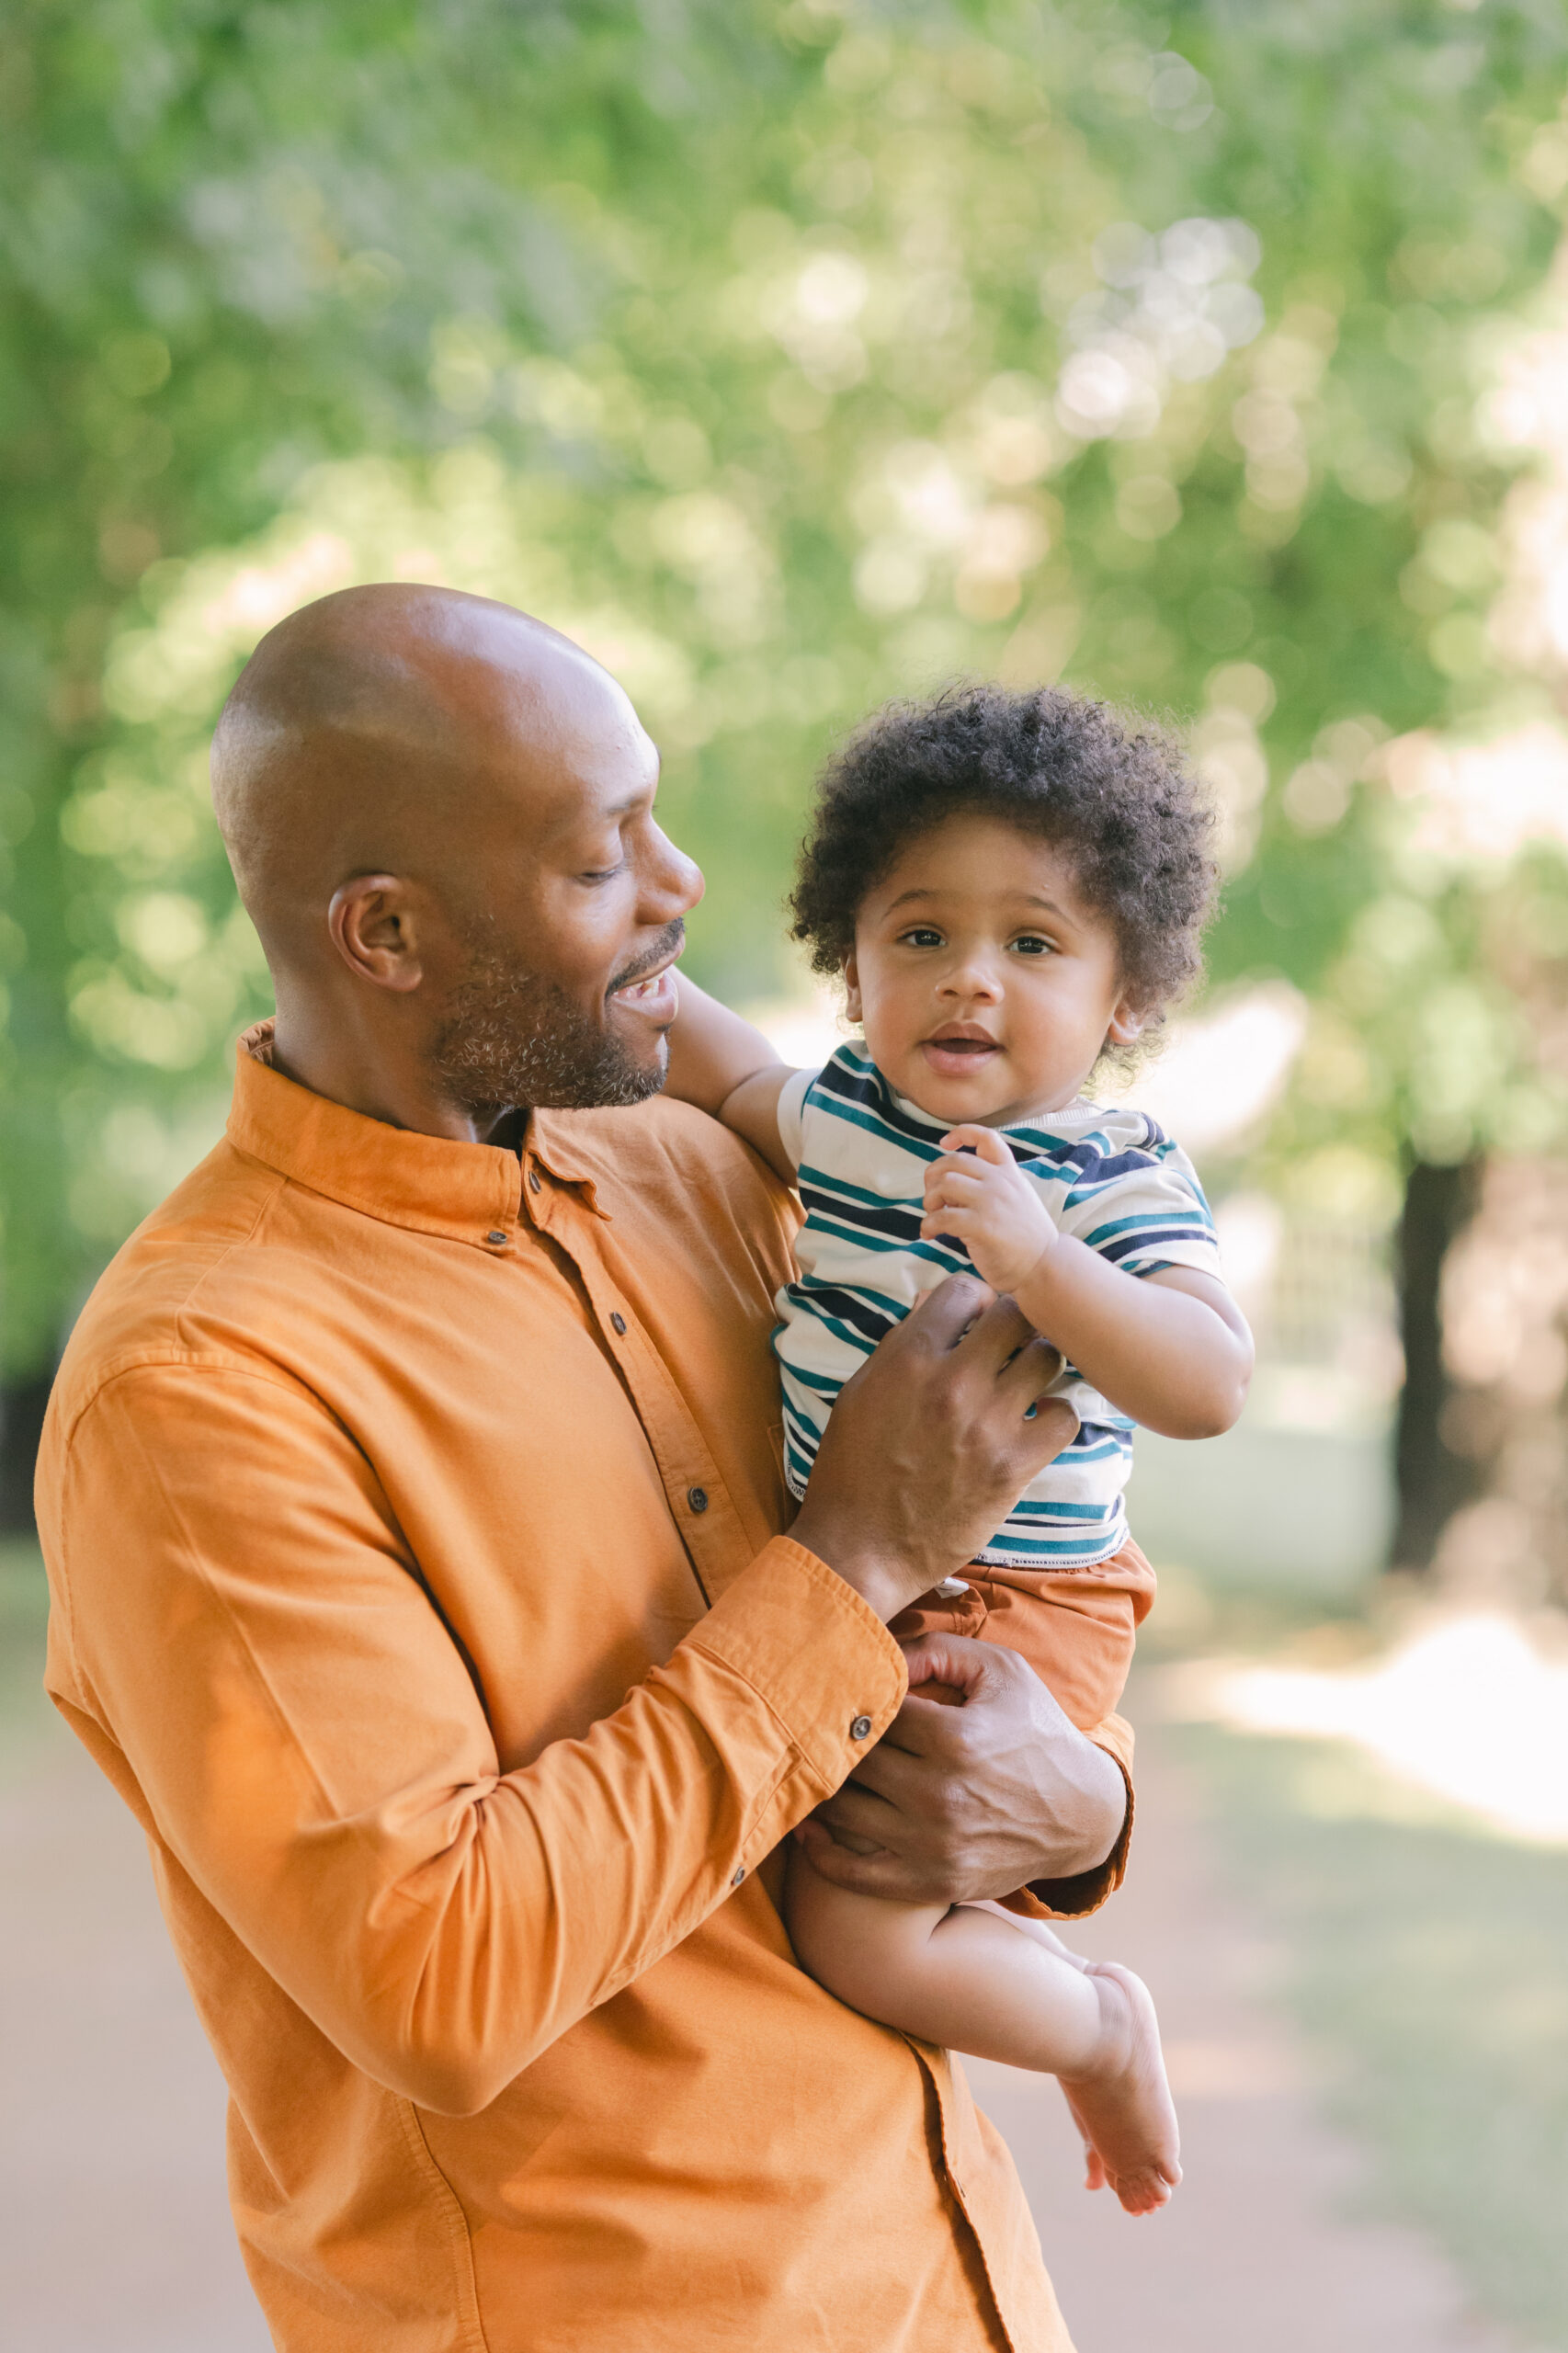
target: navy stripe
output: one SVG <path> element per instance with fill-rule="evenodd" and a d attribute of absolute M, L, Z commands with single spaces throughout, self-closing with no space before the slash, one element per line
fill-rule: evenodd
<path fill-rule="evenodd" d="M 812 1314 L 832 1315 L 858 1331 L 877 1344 L 892 1329 L 895 1319 L 876 1313 L 858 1292 L 832 1286 L 812 1287 L 809 1294 L 801 1283 L 789 1285 L 786 1296 Z"/>
<path fill-rule="evenodd" d="M 919 1240 L 923 1211 L 908 1211 L 888 1206 L 874 1211 L 860 1202 L 843 1200 L 802 1181 L 799 1188 L 801 1201 L 809 1213 L 817 1212 L 858 1229 L 881 1233 L 896 1240 L 911 1242 Z"/>

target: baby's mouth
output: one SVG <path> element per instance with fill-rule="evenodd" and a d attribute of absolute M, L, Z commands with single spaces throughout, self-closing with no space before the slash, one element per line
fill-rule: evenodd
<path fill-rule="evenodd" d="M 921 1051 L 928 1063 L 937 1070 L 949 1074 L 976 1068 L 986 1059 L 1000 1051 L 999 1042 L 977 1029 L 955 1027 L 952 1030 L 937 1033 L 922 1042 Z"/>

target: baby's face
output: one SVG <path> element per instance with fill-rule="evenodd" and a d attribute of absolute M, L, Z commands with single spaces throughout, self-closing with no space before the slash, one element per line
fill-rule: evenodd
<path fill-rule="evenodd" d="M 893 1087 L 926 1112 L 950 1121 L 1006 1125 L 1071 1103 L 1108 1040 L 1129 1043 L 1142 1024 L 1123 998 L 1115 937 L 1107 920 L 1083 902 L 1070 859 L 1048 843 L 997 818 L 955 814 L 910 844 L 858 911 L 855 949 L 846 970 L 851 1016 L 863 1021 L 869 1052 Z"/>

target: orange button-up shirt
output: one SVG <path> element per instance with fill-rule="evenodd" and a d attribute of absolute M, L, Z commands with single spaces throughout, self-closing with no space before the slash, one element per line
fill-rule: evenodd
<path fill-rule="evenodd" d="M 50 1409 L 38 1495 L 52 1589 L 50 1689 L 144 1827 L 172 1938 L 230 2088 L 231 2198 L 250 2277 L 284 2353 L 642 2353 L 671 2347 L 765 2353 L 1054 2353 L 1068 2344 L 1009 2158 L 945 2058 L 846 2009 L 796 1966 L 778 1912 L 778 1842 L 848 1773 L 903 1697 L 901 1652 L 851 1588 L 786 1536 L 769 1327 L 793 1224 L 790 1199 L 740 1143 L 684 1106 L 534 1118 L 519 1154 L 393 1130 L 312 1095 L 266 1066 L 263 1032 L 243 1048 L 228 1137 L 119 1254 L 77 1324 Z"/>

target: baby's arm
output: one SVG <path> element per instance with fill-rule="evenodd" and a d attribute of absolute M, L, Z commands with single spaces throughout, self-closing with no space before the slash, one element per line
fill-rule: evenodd
<path fill-rule="evenodd" d="M 1119 1410 L 1146 1427 L 1172 1437 L 1196 1438 L 1217 1435 L 1232 1427 L 1241 1413 L 1252 1370 L 1253 1348 L 1249 1328 L 1221 1281 L 1198 1270 L 1175 1266 L 1142 1278 L 1128 1274 L 1084 1243 L 1060 1233 L 1003 1140 L 992 1129 L 964 1125 L 943 1138 L 946 1155 L 928 1171 L 923 1235 L 954 1234 L 966 1245 L 977 1271 L 994 1290 L 1011 1293 L 1023 1313 Z"/>
<path fill-rule="evenodd" d="M 676 976 L 680 1012 L 670 1034 L 666 1092 L 709 1112 L 753 1145 L 787 1183 L 794 1182 L 795 1170 L 782 1146 L 777 1113 L 780 1093 L 794 1071 L 778 1058 L 761 1032 L 681 975 Z"/>

